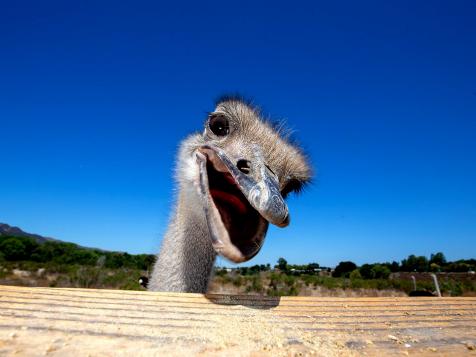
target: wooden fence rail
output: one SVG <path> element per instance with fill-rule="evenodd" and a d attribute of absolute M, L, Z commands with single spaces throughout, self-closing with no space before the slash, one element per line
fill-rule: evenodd
<path fill-rule="evenodd" d="M 365 355 L 369 356 L 407 355 L 452 356 L 476 355 L 476 298 L 372 298 L 268 297 L 159 293 L 111 290 L 35 288 L 0 286 L 0 355 L 103 356 L 131 355 L 140 356 L 224 355 L 229 356 L 352 356 Z"/>

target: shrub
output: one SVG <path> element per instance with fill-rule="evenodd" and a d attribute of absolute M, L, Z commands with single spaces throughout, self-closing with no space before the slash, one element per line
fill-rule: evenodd
<path fill-rule="evenodd" d="M 260 293 L 263 291 L 263 286 L 260 278 L 259 275 L 255 275 L 257 276 L 253 276 L 252 280 L 251 289 L 253 291 Z"/>
<path fill-rule="evenodd" d="M 350 281 L 350 287 L 354 289 L 360 288 L 364 288 L 365 284 L 364 285 L 364 280 L 363 280 L 359 278 L 351 278 Z M 352 273 L 351 274 L 352 276 Z"/>
<path fill-rule="evenodd" d="M 215 271 L 215 276 L 219 277 L 223 277 L 227 275 L 227 272 L 225 268 L 219 269 L 221 268 L 217 268 Z"/>
<path fill-rule="evenodd" d="M 387 279 L 389 276 L 391 272 L 389 268 L 386 266 L 380 264 L 376 264 L 372 267 L 371 272 L 371 274 L 373 278 L 378 279 Z"/>
<path fill-rule="evenodd" d="M 296 280 L 297 279 L 293 276 L 291 276 L 285 275 L 284 283 L 288 286 L 293 286 L 295 284 Z"/>
<path fill-rule="evenodd" d="M 440 265 L 439 265 L 436 263 L 431 263 L 430 266 L 430 271 L 434 272 L 438 272 L 442 270 L 441 269 Z"/>
<path fill-rule="evenodd" d="M 239 287 L 243 285 L 243 279 L 241 275 L 236 275 L 238 276 L 234 277 L 233 281 L 233 285 L 237 287 Z"/>
<path fill-rule="evenodd" d="M 69 277 L 70 282 L 72 286 L 80 288 L 89 288 L 101 286 L 104 275 L 102 274 L 102 270 L 95 267 L 78 267 Z"/>
<path fill-rule="evenodd" d="M 360 279 L 362 279 L 361 273 L 360 273 L 359 269 L 356 269 L 352 271 L 349 276 L 351 280 Z"/>

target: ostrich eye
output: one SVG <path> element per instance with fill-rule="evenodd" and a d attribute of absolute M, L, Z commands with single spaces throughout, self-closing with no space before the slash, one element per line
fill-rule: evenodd
<path fill-rule="evenodd" d="M 211 131 L 217 136 L 221 137 L 225 136 L 229 134 L 230 130 L 229 122 L 227 118 L 221 115 L 214 115 L 210 117 L 209 122 L 208 124 Z"/>

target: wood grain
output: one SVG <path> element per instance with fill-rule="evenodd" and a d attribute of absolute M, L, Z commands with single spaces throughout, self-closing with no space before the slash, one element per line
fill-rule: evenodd
<path fill-rule="evenodd" d="M 109 290 L 34 288 L 0 286 L 0 355 L 55 355 L 59 356 L 72 355 L 111 356 L 135 354 L 139 356 L 158 355 L 295 356 L 307 355 L 320 356 L 367 356 L 408 355 L 451 356 L 476 355 L 476 298 L 370 298 L 268 297 L 161 293 Z"/>

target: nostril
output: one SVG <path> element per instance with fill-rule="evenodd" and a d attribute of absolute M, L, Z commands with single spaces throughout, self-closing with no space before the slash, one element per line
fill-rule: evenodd
<path fill-rule="evenodd" d="M 249 174 L 250 172 L 250 162 L 247 160 L 242 159 L 237 162 L 237 168 L 242 172 L 246 174 Z"/>

